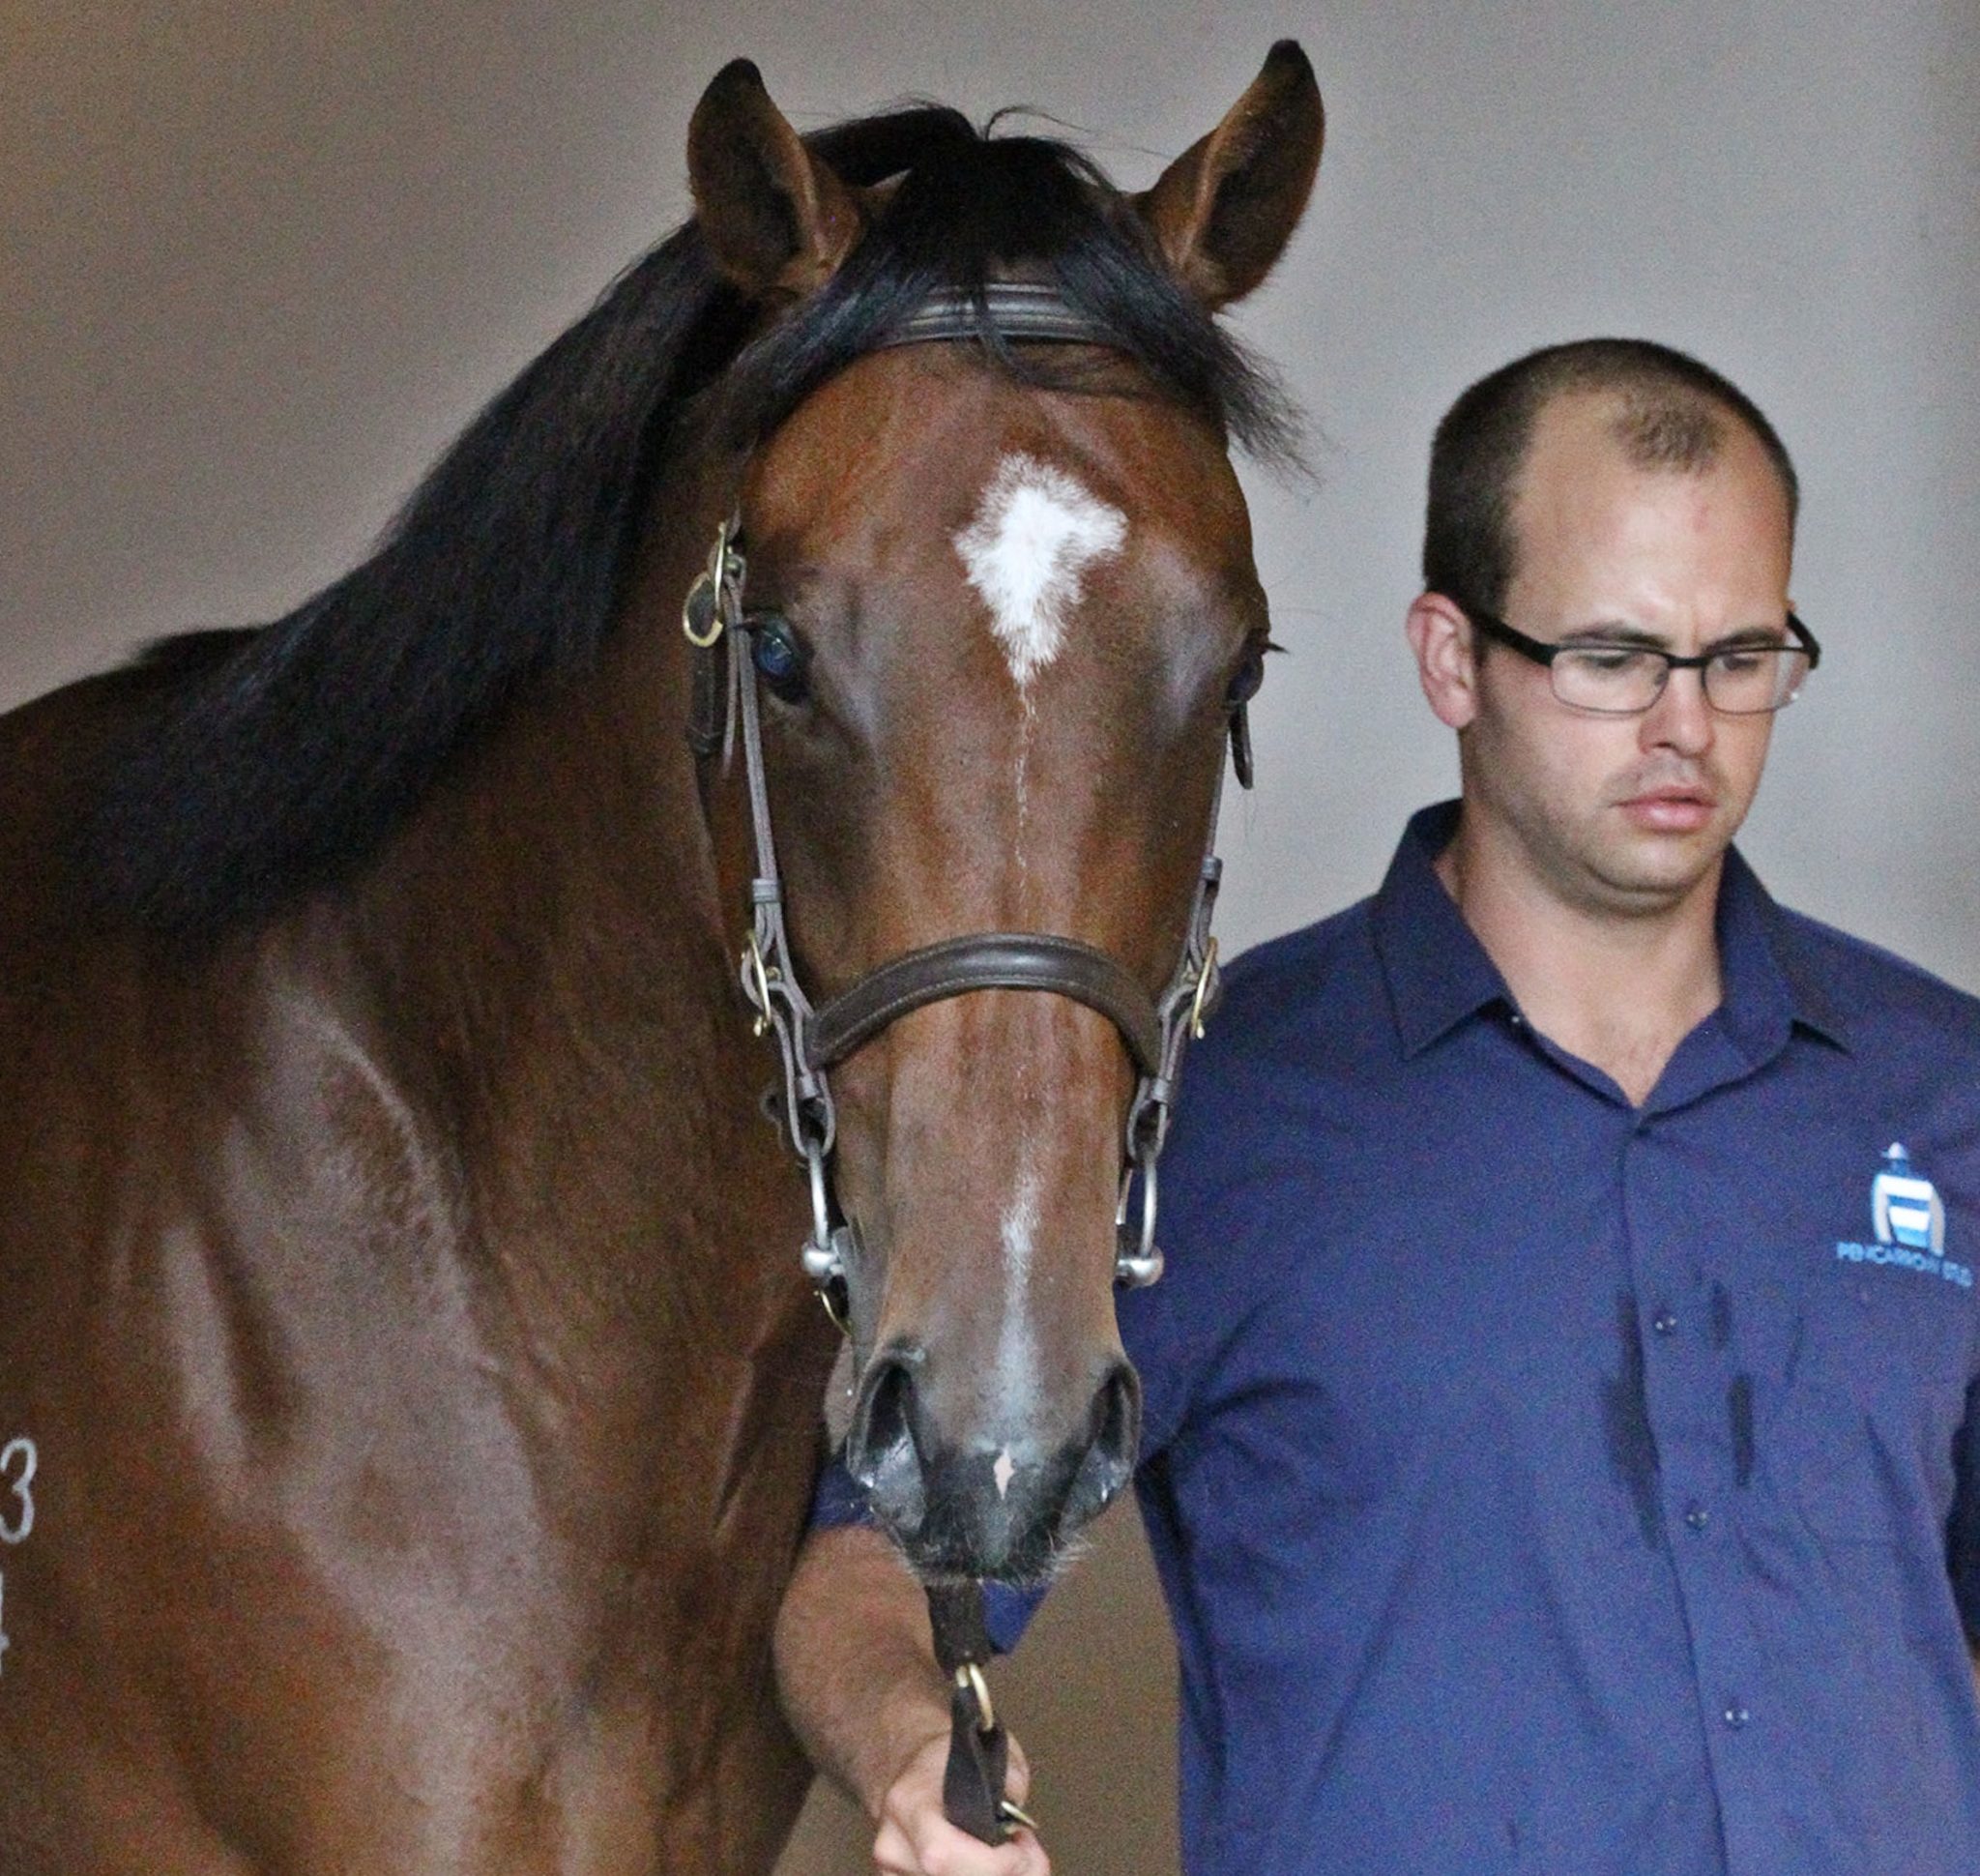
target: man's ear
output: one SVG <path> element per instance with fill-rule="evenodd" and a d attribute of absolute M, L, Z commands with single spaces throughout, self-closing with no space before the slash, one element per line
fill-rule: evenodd
<path fill-rule="evenodd" d="M 803 297 L 827 282 L 859 237 L 863 222 L 851 191 L 828 166 L 814 159 L 770 98 L 755 64 L 740 58 L 724 67 L 710 83 L 691 117 L 687 146 L 689 175 L 701 231 L 721 273 L 752 299 L 773 294 Z"/>
<path fill-rule="evenodd" d="M 1477 715 L 1475 642 L 1472 627 L 1463 610 L 1441 594 L 1426 591 L 1410 606 L 1405 629 L 1416 660 L 1421 688 L 1435 714 L 1448 728 L 1460 731 L 1468 727 Z"/>
<path fill-rule="evenodd" d="M 1311 65 L 1296 42 L 1284 39 L 1273 45 L 1259 75 L 1214 130 L 1177 159 L 1150 190 L 1132 198 L 1178 277 L 1210 309 L 1247 295 L 1264 279 L 1283 250 L 1305 207 L 1319 163 L 1324 138 L 1324 107 Z"/>

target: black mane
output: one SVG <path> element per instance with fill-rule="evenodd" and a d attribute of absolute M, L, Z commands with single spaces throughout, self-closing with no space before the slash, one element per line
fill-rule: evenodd
<path fill-rule="evenodd" d="M 1205 413 L 1254 453 L 1290 454 L 1291 416 L 1273 383 L 1171 278 L 1139 221 L 1085 157 L 1058 141 L 980 132 L 955 111 L 930 105 L 849 122 L 805 139 L 844 179 L 859 186 L 904 175 L 884 214 L 829 287 L 750 343 L 754 312 L 718 276 L 692 220 L 637 263 L 483 410 L 415 492 L 373 556 L 288 615 L 254 633 L 202 634 L 184 656 L 153 648 L 153 699 L 108 767 L 83 862 L 114 904 L 159 932 L 189 940 L 264 919 L 301 894 L 347 875 L 391 836 L 447 766 L 535 679 L 586 668 L 613 624 L 637 528 L 671 458 L 696 447 L 743 447 L 772 430 L 821 381 L 883 341 L 934 288 L 972 292 L 1011 268 L 1042 271 L 1173 398 Z M 1034 378 L 1039 370 L 984 326 L 980 338 L 1005 370 Z"/>

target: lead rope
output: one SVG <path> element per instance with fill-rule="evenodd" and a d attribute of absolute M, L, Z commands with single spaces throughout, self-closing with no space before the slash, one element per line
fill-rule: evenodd
<path fill-rule="evenodd" d="M 1036 1823 L 1005 1795 L 1009 1737 L 997 1718 L 982 1667 L 993 1652 L 984 1617 L 981 1583 L 931 1585 L 926 1590 L 936 1659 L 949 1685 L 951 1732 L 943 1788 L 945 1813 L 951 1824 L 986 1844 L 1007 1841 L 1017 1825 L 1036 1831 Z"/>

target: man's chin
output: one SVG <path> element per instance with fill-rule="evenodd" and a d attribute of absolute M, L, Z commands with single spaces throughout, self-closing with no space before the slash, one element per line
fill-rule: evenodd
<path fill-rule="evenodd" d="M 1719 869 L 1730 840 L 1720 830 L 1711 829 L 1683 834 L 1640 835 L 1606 852 L 1594 870 L 1617 907 L 1644 915 L 1673 911 L 1701 891 L 1715 887 Z"/>

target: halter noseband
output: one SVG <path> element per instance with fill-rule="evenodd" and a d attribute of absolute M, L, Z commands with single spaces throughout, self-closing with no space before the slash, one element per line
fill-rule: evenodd
<path fill-rule="evenodd" d="M 1154 1242 L 1157 1160 L 1166 1139 L 1183 1054 L 1217 996 L 1216 945 L 1209 928 L 1221 867 L 1213 850 L 1222 785 L 1220 771 L 1183 949 L 1165 989 L 1155 998 L 1116 958 L 1075 938 L 1041 932 L 986 932 L 944 940 L 885 962 L 818 1010 L 800 984 L 786 930 L 763 756 L 759 693 L 753 659 L 731 642 L 752 629 L 743 601 L 746 566 L 733 518 L 719 529 L 708 564 L 685 597 L 682 626 L 694 651 L 690 745 L 704 758 L 730 751 L 740 722 L 755 848 L 750 931 L 740 973 L 758 1034 L 775 1033 L 784 1070 L 778 1115 L 809 1175 L 813 1220 L 801 1262 L 840 1323 L 854 1233 L 835 1216 L 827 1163 L 835 1140 L 835 1112 L 825 1073 L 905 1013 L 956 995 L 990 988 L 1045 991 L 1081 1003 L 1114 1022 L 1139 1075 L 1126 1119 L 1117 1225 L 1116 1280 L 1134 1288 L 1156 1281 L 1164 1260 Z M 984 338 L 1091 344 L 1111 342 L 1102 328 L 1045 285 L 1005 282 L 988 285 L 981 296 L 935 293 L 881 342 L 881 346 Z M 1242 704 L 1231 712 L 1230 746 L 1241 786 L 1251 786 L 1250 747 Z M 1135 1175 L 1141 1180 L 1140 1218 L 1130 1222 L 1128 1209 Z"/>

